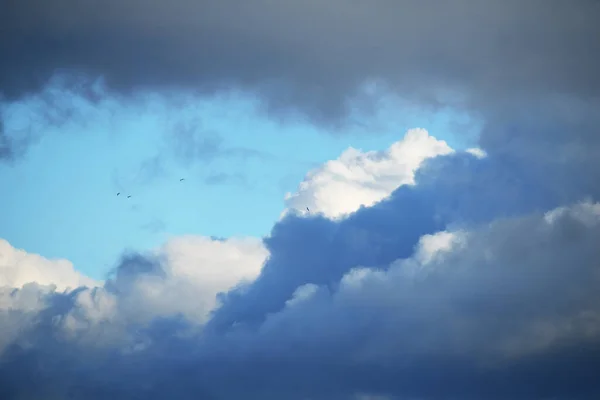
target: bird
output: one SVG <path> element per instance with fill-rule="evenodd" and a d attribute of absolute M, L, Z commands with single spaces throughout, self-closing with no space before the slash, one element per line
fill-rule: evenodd
<path fill-rule="evenodd" d="M 115 195 L 119 196 L 120 194 L 120 192 Z"/>
<path fill-rule="evenodd" d="M 185 180 L 186 179 L 182 178 L 181 177 L 180 182 Z"/>
<path fill-rule="evenodd" d="M 128 194 L 127 198 L 131 198 L 133 196 L 129 195 Z"/>
<path fill-rule="evenodd" d="M 306 208 L 307 212 L 310 212 L 310 210 L 307 206 Z"/>

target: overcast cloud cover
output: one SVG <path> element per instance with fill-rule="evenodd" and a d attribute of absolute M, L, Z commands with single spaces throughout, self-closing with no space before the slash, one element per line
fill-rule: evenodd
<path fill-rule="evenodd" d="M 352 149 L 308 173 L 296 191 L 286 198 L 287 209 L 266 238 L 218 238 L 191 236 L 175 238 L 151 252 L 125 252 L 114 272 L 101 283 L 83 276 L 67 260 L 49 260 L 0 240 L 0 399 L 370 399 L 600 399 L 600 135 L 600 2 L 594 0 L 454 1 L 204 1 L 80 1 L 0 0 L 0 95 L 8 104 L 41 91 L 52 77 L 60 76 L 94 103 L 106 96 L 87 83 L 102 78 L 112 96 L 129 100 L 142 93 L 208 96 L 226 89 L 243 91 L 259 98 L 272 119 L 304 117 L 341 135 L 352 111 L 374 111 L 381 96 L 394 95 L 433 113 L 445 105 L 467 112 L 481 123 L 478 151 L 456 151 L 431 132 L 416 128 L 384 152 Z M 10 131 L 0 122 L 0 159 L 17 163 L 33 133 Z"/>

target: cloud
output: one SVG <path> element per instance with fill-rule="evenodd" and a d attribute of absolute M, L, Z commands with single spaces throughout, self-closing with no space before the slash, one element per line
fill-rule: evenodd
<path fill-rule="evenodd" d="M 29 289 L 30 312 L 39 312 L 37 318 L 20 319 L 21 339 L 3 355 L 3 389 L 6 393 L 70 395 L 76 398 L 111 393 L 121 399 L 134 394 L 160 396 L 178 387 L 177 398 L 187 399 L 204 392 L 208 398 L 235 398 L 243 393 L 250 398 L 351 398 L 362 393 L 395 398 L 550 398 L 592 399 L 598 392 L 597 382 L 586 370 L 596 370 L 600 361 L 595 351 L 600 333 L 598 242 L 600 238 L 600 203 L 584 202 L 540 213 L 497 219 L 461 230 L 438 230 L 420 237 L 406 257 L 394 257 L 386 264 L 352 261 L 333 286 L 311 280 L 295 288 L 278 310 L 268 313 L 256 327 L 236 325 L 226 335 L 189 328 L 207 321 L 196 314 L 202 305 L 203 287 L 228 287 L 234 279 L 215 282 L 215 266 L 197 272 L 184 254 L 193 254 L 199 267 L 211 247 L 229 244 L 204 238 L 185 239 L 157 252 L 161 257 L 125 257 L 113 284 L 100 289 L 84 289 L 71 295 L 33 291 L 31 285 L 13 293 L 24 299 Z M 219 254 L 228 256 L 224 263 L 235 267 L 256 244 L 247 242 L 248 247 L 229 247 Z M 350 242 L 344 251 L 314 252 L 314 259 L 331 259 L 329 255 L 352 257 Z M 45 385 L 24 384 L 25 365 L 35 370 L 34 382 L 53 382 Z M 47 318 L 55 322 L 49 326 L 50 339 L 37 339 Z M 282 248 L 271 247 L 271 259 L 281 257 Z M 182 324 L 173 311 L 183 312 L 188 322 Z M 249 267 L 247 277 L 257 276 L 258 268 Z M 573 352 L 574 347 L 586 354 L 585 359 Z M 193 293 L 186 294 L 186 285 L 195 286 Z M 257 302 L 257 297 L 244 296 L 244 300 Z M 316 221 L 304 218 L 306 225 Z"/>
<path fill-rule="evenodd" d="M 155 257 L 161 260 L 161 268 L 165 275 L 156 279 L 152 277 L 137 279 L 137 273 L 135 283 L 139 298 L 135 299 L 135 303 L 145 304 L 153 315 L 160 315 L 159 311 L 163 307 L 165 316 L 182 313 L 191 320 L 203 322 L 207 317 L 209 312 L 217 305 L 217 294 L 246 281 L 253 281 L 260 272 L 268 253 L 260 240 L 252 238 L 233 238 L 218 240 L 194 236 L 184 236 L 172 239 L 155 252 Z"/>
<path fill-rule="evenodd" d="M 0 354 L 9 345 L 28 327 L 34 326 L 39 315 L 48 305 L 45 301 L 54 293 L 65 293 L 83 287 L 101 287 L 102 283 L 89 278 L 75 270 L 71 262 L 63 259 L 50 260 L 36 254 L 27 253 L 23 250 L 15 248 L 4 239 L 0 239 Z"/>
<path fill-rule="evenodd" d="M 470 148 L 466 150 L 466 151 L 474 155 L 479 158 L 483 158 L 488 155 L 486 153 L 486 152 L 479 148 Z"/>
<path fill-rule="evenodd" d="M 448 154 L 454 151 L 444 141 L 435 139 L 425 129 L 411 129 L 405 135 L 403 139 L 391 145 L 389 149 L 379 152 L 373 151 L 365 152 L 352 148 L 347 149 L 337 160 L 330 161 L 309 173 L 299 187 L 298 192 L 285 194 L 287 207 L 301 213 L 307 213 L 307 207 L 311 213 L 320 213 L 330 218 L 338 218 L 355 211 L 361 206 L 370 206 L 387 197 L 400 186 L 414 184 L 414 174 L 424 160 L 439 155 Z"/>
<path fill-rule="evenodd" d="M 23 154 L 28 145 L 29 145 L 33 142 L 35 138 L 30 129 L 22 129 L 16 132 L 7 128 L 4 122 L 4 116 L 0 109 L 0 162 L 12 162 L 19 156 Z"/>
<path fill-rule="evenodd" d="M 198 163 L 208 164 L 220 158 L 247 160 L 253 158 L 268 160 L 276 157 L 259 149 L 230 145 L 223 134 L 225 128 L 217 122 L 224 116 L 219 113 L 220 108 L 236 108 L 227 118 L 247 118 L 257 113 L 253 103 L 245 109 L 239 105 L 245 102 L 252 103 L 240 93 L 218 99 L 207 99 L 195 93 L 183 92 L 161 92 L 143 91 L 127 95 L 112 91 L 108 88 L 104 79 L 81 76 L 71 77 L 65 72 L 54 77 L 38 91 L 11 101 L 0 101 L 0 149 L 3 161 L 11 161 L 24 153 L 28 146 L 43 135 L 56 135 L 85 132 L 106 132 L 112 139 L 125 137 L 136 132 L 144 131 L 146 140 L 157 142 L 157 149 L 152 153 L 145 154 L 144 158 L 126 178 L 131 184 L 145 185 L 166 174 L 172 162 L 188 166 Z"/>
<path fill-rule="evenodd" d="M 218 302 L 216 294 L 247 280 L 252 280 L 259 272 L 267 253 L 260 240 L 249 238 L 214 239 L 189 236 L 171 239 L 164 246 L 144 255 L 133 253 L 124 255 L 113 275 L 102 285 L 76 288 L 62 292 L 56 285 L 41 285 L 35 282 L 16 287 L 0 286 L 0 396 L 4 399 L 21 398 L 28 395 L 39 396 L 104 396 L 108 393 L 118 394 L 144 392 L 144 386 L 153 388 L 155 383 L 143 384 L 138 390 L 118 382 L 128 374 L 118 365 L 128 357 L 136 358 L 138 353 L 165 344 L 163 334 L 171 335 L 176 340 L 179 335 L 171 330 L 176 326 L 180 327 L 180 334 L 186 334 L 190 327 L 201 325 Z M 7 259 L 22 275 L 33 261 L 40 263 L 40 256 L 29 255 L 21 251 L 18 258 Z M 33 376 L 44 377 L 32 387 L 26 380 L 37 379 Z M 58 261 L 58 267 L 71 266 L 67 261 Z M 91 379 L 88 383 L 83 384 L 74 381 Z M 40 281 L 49 280 L 46 275 Z"/>
<path fill-rule="evenodd" d="M 13 156 L 12 143 L 7 139 L 2 131 L 0 131 L 0 159 L 3 160 L 8 160 L 12 158 Z"/>
<path fill-rule="evenodd" d="M 480 147 L 491 156 L 504 159 L 508 163 L 512 163 L 530 174 L 539 174 L 538 185 L 546 185 L 560 195 L 567 197 L 576 192 L 581 196 L 590 196 L 597 197 L 600 193 L 600 180 L 598 159 L 595 155 L 600 149 L 600 118 L 594 110 L 600 106 L 597 99 L 588 101 L 578 98 L 562 98 L 556 95 L 550 95 L 546 98 L 533 101 L 529 98 L 520 99 L 489 116 L 481 132 Z"/>
<path fill-rule="evenodd" d="M 600 234 L 600 203 L 583 203 L 562 209 L 550 217 L 540 214 L 497 220 L 468 231 L 442 232 L 423 237 L 419 242 L 414 256 L 394 261 L 385 269 L 360 264 L 345 274 L 335 289 L 309 283 L 300 287 L 280 311 L 270 314 L 258 330 L 239 333 L 256 346 L 253 360 L 272 357 L 277 360 L 274 364 L 283 366 L 288 359 L 298 359 L 299 366 L 289 365 L 288 386 L 301 379 L 303 368 L 317 368 L 310 384 L 329 386 L 327 382 L 318 381 L 317 375 L 344 376 L 344 382 L 335 382 L 343 390 L 378 393 L 415 398 L 546 398 L 564 391 L 574 398 L 592 398 L 598 387 L 592 384 L 590 375 L 582 374 L 583 369 L 598 365 L 600 361 L 596 351 L 600 330 L 598 250 L 595 244 Z M 587 350 L 587 358 L 573 358 L 576 347 Z M 553 377 L 565 376 L 562 382 L 547 382 Z"/>
<path fill-rule="evenodd" d="M 421 237 L 412 256 L 394 261 L 385 269 L 367 265 L 358 267 L 345 274 L 335 291 L 316 286 L 309 294 L 287 305 L 278 313 L 268 317 L 264 327 L 290 330 L 283 337 L 293 334 L 295 326 L 282 323 L 287 318 L 294 319 L 299 324 L 315 327 L 314 335 L 331 331 L 326 325 L 343 323 L 358 326 L 355 320 L 343 321 L 347 317 L 356 317 L 357 308 L 365 311 L 363 328 L 375 332 L 372 343 L 361 343 L 362 356 L 381 362 L 386 352 L 396 347 L 406 356 L 449 351 L 463 353 L 483 361 L 510 359 L 544 351 L 551 347 L 564 345 L 565 338 L 578 341 L 597 338 L 600 323 L 596 290 L 600 277 L 597 263 L 600 253 L 594 244 L 600 234 L 600 203 L 582 203 L 544 213 L 496 220 L 470 230 L 442 231 Z M 296 313 L 306 312 L 311 314 L 319 308 L 320 325 L 312 324 Z M 428 335 L 411 335 L 411 329 L 415 329 Z"/>
<path fill-rule="evenodd" d="M 242 185 L 247 185 L 247 178 L 244 174 L 238 173 L 231 174 L 227 173 L 212 173 L 204 179 L 204 182 L 209 185 L 218 185 L 226 183 L 236 183 Z"/>
<path fill-rule="evenodd" d="M 29 283 L 36 283 L 42 285 L 55 285 L 57 290 L 62 291 L 77 288 L 81 286 L 96 286 L 100 283 L 90 279 L 75 270 L 71 262 L 63 259 L 51 260 L 45 258 L 39 255 L 27 253 L 23 250 L 15 248 L 4 239 L 0 239 L 0 287 L 20 288 Z"/>
<path fill-rule="evenodd" d="M 217 158 L 237 158 L 245 161 L 251 158 L 255 158 L 263 160 L 275 159 L 276 157 L 268 153 L 256 149 L 238 146 L 227 146 L 222 135 L 218 132 L 205 128 L 201 118 L 197 116 L 193 116 L 190 118 L 173 124 L 170 130 L 173 133 L 167 139 L 167 149 L 175 156 L 177 160 L 185 165 L 190 165 L 197 162 L 209 164 Z"/>
<path fill-rule="evenodd" d="M 148 254 L 126 254 L 102 290 L 83 290 L 74 297 L 75 304 L 73 310 L 63 317 L 64 326 L 70 335 L 83 329 L 84 333 L 91 316 L 94 323 L 108 322 L 113 328 L 117 327 L 122 334 L 123 327 L 131 324 L 141 327 L 151 325 L 155 319 L 182 317 L 195 324 L 203 324 L 217 304 L 217 294 L 228 290 L 245 281 L 252 281 L 259 273 L 263 263 L 268 254 L 260 240 L 249 238 L 233 238 L 221 240 L 192 236 L 184 236 L 171 239 L 163 246 Z M 119 337 L 111 339 L 123 339 Z"/>
<path fill-rule="evenodd" d="M 161 219 L 157 218 L 153 218 L 140 226 L 140 228 L 151 233 L 155 234 L 160 233 L 165 231 L 167 227 L 167 224 Z"/>
<path fill-rule="evenodd" d="M 126 253 L 106 282 L 97 282 L 75 271 L 71 263 L 65 260 L 52 261 L 14 248 L 6 241 L 0 241 L 0 267 L 2 271 L 0 285 L 12 303 L 5 303 L 3 310 L 12 309 L 16 303 L 16 310 L 23 310 L 31 307 L 18 307 L 20 300 L 29 293 L 36 293 L 33 288 L 40 287 L 47 296 L 62 295 L 69 297 L 78 310 L 77 315 L 67 314 L 65 323 L 73 328 L 82 322 L 84 327 L 90 318 L 96 322 L 100 319 L 120 318 L 124 323 L 128 320 L 140 324 L 149 323 L 155 318 L 182 315 L 195 323 L 202 323 L 217 304 L 217 294 L 230 289 L 241 283 L 254 280 L 259 273 L 268 254 L 260 239 L 244 238 L 216 239 L 193 236 L 180 236 L 167 241 L 163 246 L 147 254 Z M 36 299 L 42 302 L 43 296 Z"/>
<path fill-rule="evenodd" d="M 101 8 L 92 6 L 81 7 L 71 0 L 63 2 L 58 8 L 37 0 L 5 4 L 2 22 L 7 34 L 2 37 L 1 87 L 8 98 L 35 91 L 56 71 L 70 71 L 105 76 L 112 90 L 127 91 L 142 88 L 195 87 L 202 91 L 210 91 L 231 85 L 258 90 L 272 100 L 271 105 L 293 104 L 321 116 L 339 111 L 347 97 L 369 77 L 379 78 L 412 97 L 436 101 L 442 91 L 466 90 L 476 100 L 554 91 L 587 95 L 597 94 L 600 84 L 595 72 L 599 67 L 596 20 L 600 11 L 595 1 L 581 0 L 572 3 L 532 1 L 526 4 L 513 0 L 490 6 L 471 1 L 452 1 L 436 8 L 425 2 L 404 1 L 391 4 L 385 0 L 355 5 L 341 0 L 329 2 L 276 3 L 257 0 L 242 6 L 231 0 L 217 3 L 178 0 L 166 6 L 159 2 L 130 1 L 126 5 L 113 0 Z"/>
<path fill-rule="evenodd" d="M 4 123 L 2 119 L 0 117 L 0 159 L 7 159 L 11 158 L 12 154 L 11 144 L 9 140 L 6 136 L 4 130 Z"/>

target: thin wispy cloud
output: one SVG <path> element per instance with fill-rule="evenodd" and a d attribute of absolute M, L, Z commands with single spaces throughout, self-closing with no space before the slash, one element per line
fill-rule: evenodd
<path fill-rule="evenodd" d="M 248 185 L 247 177 L 242 174 L 212 173 L 204 179 L 204 182 L 209 185 L 218 185 L 226 183 L 233 183 L 241 185 Z"/>
<path fill-rule="evenodd" d="M 162 220 L 158 218 L 155 218 L 141 225 L 141 229 L 142 229 L 154 234 L 161 233 L 165 231 L 167 227 L 167 224 Z"/>

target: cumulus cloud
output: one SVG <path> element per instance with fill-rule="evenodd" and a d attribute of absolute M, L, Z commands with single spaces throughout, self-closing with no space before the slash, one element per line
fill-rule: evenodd
<path fill-rule="evenodd" d="M 266 314 L 259 325 L 232 325 L 226 334 L 188 329 L 202 321 L 156 318 L 153 323 L 136 317 L 144 301 L 152 308 L 158 304 L 145 296 L 138 297 L 138 308 L 128 313 L 122 302 L 129 295 L 130 284 L 144 277 L 166 277 L 166 270 L 150 258 L 125 258 L 113 288 L 82 290 L 71 295 L 33 291 L 31 286 L 16 292 L 30 313 L 40 312 L 36 318 L 13 320 L 9 327 L 20 326 L 21 338 L 4 355 L 4 393 L 42 393 L 15 378 L 22 362 L 35 369 L 37 378 L 54 382 L 44 386 L 45 393 L 83 398 L 94 395 L 94 390 L 119 396 L 167 394 L 172 387 L 183 388 L 176 398 L 192 398 L 201 392 L 212 398 L 234 398 L 243 394 L 251 398 L 353 398 L 362 393 L 395 398 L 542 398 L 568 392 L 565 398 L 592 399 L 598 389 L 592 376 L 584 371 L 600 366 L 595 350 L 600 334 L 599 283 L 600 204 L 584 202 L 541 213 L 498 219 L 466 229 L 434 232 L 421 236 L 408 256 L 395 258 L 385 265 L 354 261 L 332 287 L 312 279 L 296 287 L 277 310 Z M 573 358 L 572 348 L 588 349 L 585 358 Z M 47 328 L 53 339 L 39 339 L 42 326 Z M 62 369 L 49 369 L 57 356 Z M 320 252 L 314 258 L 329 258 L 331 253 Z M 179 294 L 182 282 L 170 289 Z M 65 352 L 74 347 L 85 353 Z M 256 297 L 244 297 L 245 301 L 259 301 Z M 118 352 L 107 359 L 110 348 Z M 230 261 L 242 253 L 232 253 Z"/>
<path fill-rule="evenodd" d="M 429 158 L 453 152 L 446 142 L 432 137 L 424 128 L 410 129 L 401 140 L 392 144 L 386 151 L 373 151 L 363 152 L 352 147 L 344 151 L 338 159 L 329 161 L 318 168 L 308 173 L 296 192 L 286 194 L 286 203 L 287 207 L 301 213 L 313 212 L 322 214 L 330 218 L 338 218 L 355 211 L 361 206 L 370 206 L 387 197 L 400 186 L 414 184 L 414 174 L 423 161 Z"/>
<path fill-rule="evenodd" d="M 257 277 L 269 253 L 258 238 L 233 238 L 221 240 L 195 236 L 174 237 L 152 255 L 161 273 L 141 274 L 129 270 L 128 262 L 122 264 L 116 281 L 119 285 L 125 283 L 125 276 L 131 275 L 131 280 L 123 290 L 123 295 L 132 297 L 127 299 L 127 307 L 134 311 L 135 315 L 148 321 L 155 317 L 181 314 L 188 319 L 197 323 L 203 323 L 217 304 L 217 295 L 234 287 L 239 284 L 252 281 Z M 133 258 L 130 263 L 137 264 L 141 260 Z"/>
<path fill-rule="evenodd" d="M 97 287 L 100 283 L 87 277 L 75 270 L 72 263 L 64 259 L 50 260 L 36 254 L 31 254 L 21 249 L 16 249 L 4 239 L 0 239 L 0 287 L 20 288 L 29 283 L 36 283 L 42 285 L 54 285 L 58 291 L 62 291 L 77 288 L 81 286 Z"/>
<path fill-rule="evenodd" d="M 113 345 L 127 339 L 126 328 L 131 325 L 146 326 L 156 319 L 181 316 L 195 324 L 202 325 L 218 303 L 217 295 L 247 281 L 252 281 L 259 273 L 268 253 L 259 239 L 246 238 L 215 239 L 193 236 L 185 236 L 172 239 L 163 246 L 146 255 L 128 254 L 124 256 L 114 274 L 104 283 L 92 280 L 75 271 L 71 263 L 65 260 L 52 261 L 13 248 L 5 241 L 0 241 L 0 247 L 2 300 L 0 304 L 0 314 L 5 318 L 11 317 L 11 313 L 20 316 L 18 320 L 8 320 L 7 328 L 23 329 L 23 323 L 18 321 L 26 316 L 36 319 L 36 314 L 50 308 L 50 312 L 55 312 L 53 299 L 60 298 L 69 305 L 62 314 L 56 314 L 52 324 L 62 327 L 61 333 L 70 339 L 79 338 L 87 343 L 104 343 Z M 15 337 L 5 332 L 3 339 L 5 345 Z"/>
<path fill-rule="evenodd" d="M 369 344 L 382 353 L 373 353 L 365 346 L 365 356 L 375 357 L 375 361 L 396 346 L 403 349 L 402 354 L 427 352 L 443 354 L 447 351 L 469 354 L 484 361 L 486 357 L 512 358 L 545 350 L 549 347 L 565 345 L 565 339 L 578 341 L 584 338 L 597 340 L 600 326 L 597 288 L 600 283 L 600 270 L 597 265 L 600 251 L 595 244 L 600 234 L 600 203 L 582 203 L 554 210 L 546 215 L 538 214 L 497 220 L 468 231 L 440 232 L 422 237 L 418 242 L 413 256 L 392 262 L 386 270 L 365 266 L 354 269 L 345 274 L 335 292 L 328 291 L 327 300 L 316 296 L 316 289 L 299 301 L 286 307 L 272 318 L 282 318 L 292 307 L 309 307 L 310 302 L 321 303 L 317 308 L 331 307 L 330 314 L 325 316 L 318 328 L 328 331 L 323 325 L 344 314 L 343 307 L 371 309 L 366 318 L 383 318 L 387 331 L 375 332 L 397 343 L 374 340 Z M 429 335 L 405 335 L 411 326 Z M 367 324 L 363 328 L 379 330 L 381 326 Z M 299 324 L 306 324 L 306 319 L 298 318 Z M 427 324 L 432 330 L 427 329 L 419 324 Z"/>
<path fill-rule="evenodd" d="M 468 231 L 442 232 L 423 237 L 419 242 L 414 256 L 394 261 L 385 269 L 362 266 L 351 270 L 343 276 L 335 290 L 324 286 L 309 284 L 302 286 L 279 312 L 268 316 L 258 333 L 247 333 L 264 346 L 258 351 L 269 352 L 269 343 L 279 341 L 270 355 L 282 359 L 294 356 L 300 347 L 314 357 L 321 357 L 319 366 L 332 375 L 337 368 L 343 369 L 355 391 L 377 392 L 422 398 L 522 398 L 544 398 L 558 389 L 561 384 L 544 382 L 541 378 L 566 374 L 565 388 L 575 398 L 592 398 L 592 394 L 582 395 L 576 385 L 590 386 L 592 376 L 581 374 L 582 370 L 600 362 L 594 350 L 600 336 L 600 315 L 598 290 L 600 279 L 598 240 L 600 233 L 600 203 L 582 203 L 553 212 L 551 218 L 540 214 L 497 220 Z M 586 359 L 573 359 L 572 348 L 581 346 L 589 351 Z M 524 376 L 510 376 L 521 368 Z M 535 363 L 542 360 L 550 365 L 543 367 Z M 434 379 L 437 385 L 422 385 Z"/>

